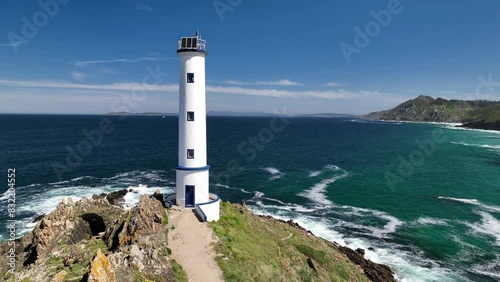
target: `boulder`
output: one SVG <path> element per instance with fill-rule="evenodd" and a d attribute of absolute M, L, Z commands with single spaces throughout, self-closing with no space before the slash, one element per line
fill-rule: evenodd
<path fill-rule="evenodd" d="M 166 203 L 164 195 L 158 190 L 156 190 L 152 196 L 153 198 L 157 199 L 161 203 L 164 208 L 169 208 L 168 204 Z"/>
<path fill-rule="evenodd" d="M 99 248 L 97 253 L 93 261 L 92 261 L 90 270 L 88 278 L 88 282 L 115 282 L 116 280 L 114 271 L 109 262 L 107 258 Z"/>
<path fill-rule="evenodd" d="M 394 282 L 396 281 L 394 277 L 393 273 L 389 267 L 385 265 L 375 263 L 371 261 L 364 258 L 359 252 L 346 247 L 340 246 L 336 247 L 349 258 L 353 262 L 360 266 L 363 270 L 365 274 L 371 281 L 376 282 Z"/>
<path fill-rule="evenodd" d="M 110 204 L 120 206 L 124 203 L 124 197 L 128 192 L 128 190 L 127 189 L 124 189 L 116 191 L 110 193 L 106 195 L 106 198 Z"/>

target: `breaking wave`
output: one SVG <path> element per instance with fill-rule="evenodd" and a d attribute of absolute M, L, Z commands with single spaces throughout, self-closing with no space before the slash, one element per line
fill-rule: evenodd
<path fill-rule="evenodd" d="M 272 167 L 266 167 L 261 169 L 271 174 L 270 180 L 278 179 L 282 177 L 284 174 L 276 168 Z"/>
<path fill-rule="evenodd" d="M 342 169 L 335 165 L 327 165 L 322 172 L 326 170 L 331 171 L 340 171 L 342 174 L 336 174 L 329 178 L 323 179 L 321 182 L 317 183 L 309 189 L 302 192 L 297 195 L 307 198 L 312 201 L 320 204 L 327 205 L 332 205 L 332 203 L 327 197 L 325 193 L 329 185 L 335 182 L 340 179 L 342 179 L 348 176 L 348 172 Z"/>
<path fill-rule="evenodd" d="M 500 207 L 484 204 L 478 200 L 476 199 L 471 199 L 457 198 L 451 197 L 439 196 L 436 198 L 446 200 L 459 202 L 467 204 L 469 204 L 482 208 L 482 209 L 494 212 L 500 212 Z"/>

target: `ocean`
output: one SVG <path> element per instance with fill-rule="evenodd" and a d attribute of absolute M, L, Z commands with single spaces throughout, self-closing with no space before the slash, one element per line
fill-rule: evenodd
<path fill-rule="evenodd" d="M 354 248 L 364 248 L 368 259 L 389 265 L 400 281 L 500 281 L 500 132 L 458 129 L 448 125 L 367 121 L 343 118 L 209 117 L 207 121 L 208 139 L 208 159 L 211 166 L 210 189 L 225 201 L 239 203 L 243 201 L 256 213 L 287 220 L 292 219 L 318 236 Z M 33 219 L 37 216 L 52 211 L 64 196 L 74 200 L 126 188 L 134 190 L 126 196 L 126 204 L 129 208 L 145 193 L 152 194 L 156 189 L 168 195 L 175 190 L 175 167 L 177 163 L 177 117 L 145 116 L 129 116 L 123 119 L 114 116 L 39 115 L 0 115 L 0 240 L 7 240 L 8 199 L 7 170 L 15 168 L 17 236 L 23 235 L 34 227 Z"/>

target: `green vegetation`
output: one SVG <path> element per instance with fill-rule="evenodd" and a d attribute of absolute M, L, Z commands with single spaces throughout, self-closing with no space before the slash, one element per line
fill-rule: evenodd
<path fill-rule="evenodd" d="M 493 105 L 475 110 L 473 111 L 467 116 L 466 121 L 468 126 L 476 128 L 491 129 L 500 130 L 500 102 L 499 104 Z"/>
<path fill-rule="evenodd" d="M 368 281 L 359 268 L 329 243 L 287 223 L 254 215 L 244 207 L 221 202 L 221 217 L 219 221 L 208 223 L 222 242 L 214 247 L 221 255 L 216 259 L 224 273 L 225 281 L 361 281 Z"/>
<path fill-rule="evenodd" d="M 187 274 L 186 273 L 183 269 L 181 265 L 180 265 L 174 260 L 172 260 L 172 266 L 174 274 L 174 281 L 179 282 L 187 282 L 188 280 Z"/>
<path fill-rule="evenodd" d="M 54 275 L 64 269 L 67 273 L 64 279 L 73 279 L 82 278 L 83 275 L 87 273 L 92 260 L 97 252 L 98 248 L 104 252 L 108 249 L 104 241 L 100 239 L 92 239 L 90 240 L 84 240 L 80 243 L 82 247 L 80 248 L 75 248 L 71 246 L 61 246 L 64 252 L 57 256 L 52 256 L 47 259 L 45 263 L 46 269 Z"/>
<path fill-rule="evenodd" d="M 362 117 L 372 119 L 402 121 L 446 122 L 457 122 L 466 123 L 466 126 L 477 128 L 494 129 L 500 129 L 500 102 L 478 100 L 474 101 L 450 100 L 439 98 L 435 99 L 431 97 L 422 95 L 414 99 L 409 100 L 399 105 L 392 109 L 384 111 L 371 113 Z"/>

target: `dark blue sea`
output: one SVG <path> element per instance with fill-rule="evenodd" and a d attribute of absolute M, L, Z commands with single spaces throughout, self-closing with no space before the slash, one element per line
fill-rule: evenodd
<path fill-rule="evenodd" d="M 353 248 L 364 248 L 368 259 L 391 266 L 401 281 L 500 281 L 500 133 L 493 131 L 465 130 L 442 124 L 389 123 L 336 118 L 208 117 L 208 157 L 211 168 L 210 190 L 230 202 L 245 202 L 255 212 L 297 222 L 317 235 Z M 126 203 L 129 208 L 145 193 L 151 194 L 158 189 L 167 195 L 174 191 L 177 160 L 177 117 L 141 117 L 46 115 L 0 115 L 0 240 L 6 240 L 9 235 L 6 229 L 9 197 L 7 175 L 9 167 L 15 170 L 17 236 L 23 235 L 34 227 L 33 219 L 38 215 L 51 212 L 64 197 L 81 198 L 125 188 L 135 191 L 126 195 Z"/>

